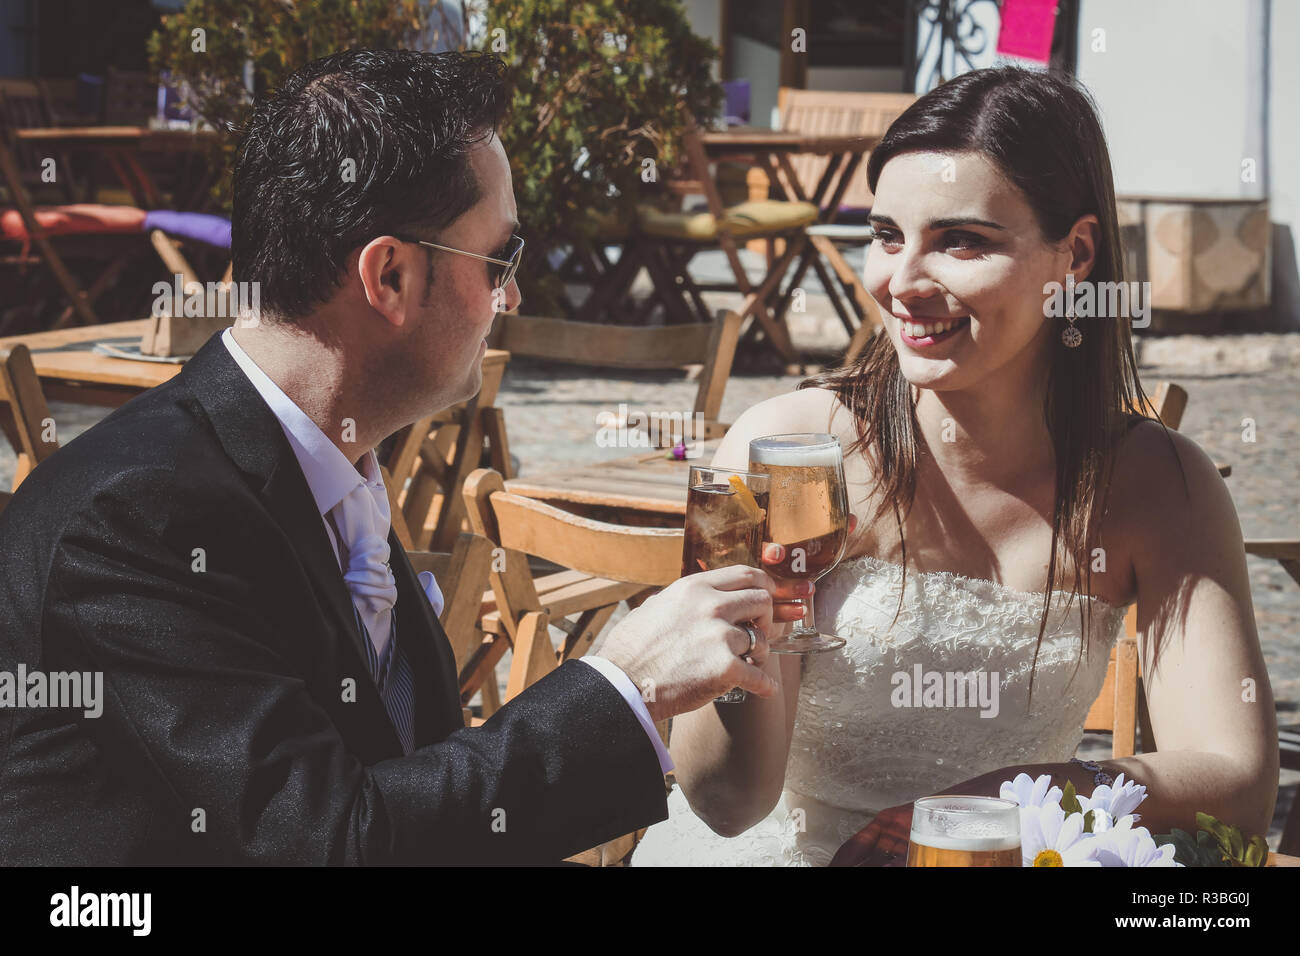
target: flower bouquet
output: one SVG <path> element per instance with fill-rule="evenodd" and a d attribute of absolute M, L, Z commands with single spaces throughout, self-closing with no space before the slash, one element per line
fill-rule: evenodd
<path fill-rule="evenodd" d="M 1000 797 L 1017 802 L 1020 808 L 1022 862 L 1024 866 L 1111 866 L 1115 867 L 1174 866 L 1264 866 L 1268 853 L 1266 842 L 1258 835 L 1246 840 L 1239 831 L 1202 812 L 1197 814 L 1198 833 L 1194 836 L 1178 829 L 1154 837 L 1145 827 L 1135 826 L 1141 816 L 1134 812 L 1147 795 L 1146 787 L 1127 780 L 1121 773 L 1112 785 L 1098 785 L 1090 796 L 1079 795 L 1068 781 L 1063 792 L 1046 774 L 1034 779 L 1022 772 L 1013 780 L 1001 783 Z"/>

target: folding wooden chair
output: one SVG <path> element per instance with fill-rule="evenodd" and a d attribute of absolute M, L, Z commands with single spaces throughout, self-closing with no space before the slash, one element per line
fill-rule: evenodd
<path fill-rule="evenodd" d="M 394 515 L 401 514 L 410 530 L 411 539 L 415 547 L 446 551 L 460 534 L 465 520 L 464 500 L 460 493 L 467 475 L 480 465 L 486 447 L 489 463 L 503 474 L 512 475 L 504 413 L 493 405 L 498 383 L 491 383 L 485 378 L 484 388 L 474 398 L 421 420 L 396 434 L 382 463 L 390 470 L 399 505 L 393 508 Z"/>
<path fill-rule="evenodd" d="M 514 649 L 507 701 L 565 661 L 587 652 L 621 601 L 640 598 L 680 577 L 683 530 L 633 527 L 594 521 L 506 491 L 500 474 L 490 469 L 478 469 L 465 481 L 464 495 L 474 532 L 488 539 L 496 550 L 490 577 L 494 606 L 480 622 L 486 637 L 479 664 L 492 669 L 510 644 Z M 529 557 L 560 566 L 563 570 L 532 576 Z M 568 635 L 559 650 L 552 645 L 547 626 L 552 623 Z M 563 620 L 576 615 L 575 623 Z"/>
<path fill-rule="evenodd" d="M 807 201 L 759 200 L 724 208 L 698 128 L 693 126 L 684 135 L 684 148 L 689 180 L 704 192 L 708 208 L 704 213 L 665 212 L 648 205 L 638 209 L 638 240 L 630 249 L 647 268 L 664 302 L 669 304 L 670 319 L 682 322 L 706 320 L 709 313 L 700 296 L 701 291 L 738 289 L 745 297 L 737 312 L 744 319 L 752 314 L 787 363 L 798 364 L 799 360 L 786 328 L 771 312 L 770 304 L 779 291 L 781 281 L 805 244 L 804 228 L 817 220 L 818 208 Z M 757 239 L 785 241 L 785 252 L 769 264 L 767 273 L 757 285 L 751 283 L 739 256 L 739 243 Z M 736 281 L 719 285 L 699 283 L 689 274 L 690 259 L 705 248 L 721 248 Z M 683 297 L 688 295 L 697 313 L 693 317 Z"/>
<path fill-rule="evenodd" d="M 0 350 L 0 425 L 16 454 L 16 469 L 11 489 L 15 490 L 34 468 L 58 449 L 57 437 L 53 429 L 53 421 L 27 346 L 19 343 L 6 351 Z"/>
<path fill-rule="evenodd" d="M 501 475 L 482 468 L 469 476 L 464 491 L 475 532 L 489 539 L 495 549 L 490 579 L 496 607 L 481 620 L 485 638 L 475 663 L 486 673 L 492 673 L 508 646 L 514 648 L 505 700 L 510 700 L 568 660 L 579 658 L 589 650 L 622 599 L 635 603 L 679 577 L 684 533 L 681 529 L 636 528 L 593 521 L 505 491 Z M 621 861 L 634 847 L 638 834 L 629 834 L 579 856 L 585 863 L 606 864 Z M 558 565 L 562 570 L 533 577 L 529 557 Z M 552 623 L 566 633 L 558 647 L 549 633 Z M 658 729 L 666 741 L 666 721 Z"/>
<path fill-rule="evenodd" d="M 873 233 L 868 225 L 835 222 L 842 205 L 866 214 L 874 200 L 859 165 L 843 188 L 831 189 L 831 195 L 840 197 L 834 209 L 824 211 L 826 221 L 808 228 L 808 245 L 791 275 L 791 279 L 775 311 L 781 317 L 809 267 L 813 268 L 851 339 L 844 364 L 852 363 L 872 336 L 884 326 L 880 310 L 840 251 L 840 246 L 867 246 Z M 782 87 L 777 95 L 782 130 L 830 135 L 883 136 L 892 122 L 916 100 L 915 94 L 867 93 L 805 90 Z M 790 172 L 806 191 L 832 172 L 829 157 L 803 154 L 789 159 Z M 852 321 L 836 289 L 837 282 L 856 318 Z"/>
<path fill-rule="evenodd" d="M 113 221 L 137 217 L 143 222 L 144 212 L 128 207 L 92 205 L 41 207 L 41 215 L 54 214 L 56 218 L 65 212 L 79 223 L 75 233 L 53 235 L 39 222 L 37 205 L 32 202 L 23 183 L 22 172 L 14 156 L 9 127 L 0 127 L 0 176 L 21 223 L 23 237 L 0 239 L 5 252 L 0 258 L 0 263 L 23 267 L 39 264 L 47 266 L 69 303 L 50 327 L 63 328 L 75 316 L 85 325 L 103 324 L 92 303 L 109 289 L 136 255 L 145 253 L 148 248 L 142 232 L 127 231 L 123 225 Z M 85 289 L 65 263 L 65 255 L 108 262 Z"/>
<path fill-rule="evenodd" d="M 6 129 L 27 128 L 52 128 L 59 124 L 45 81 L 7 78 L 0 80 L 0 122 Z M 83 195 L 71 164 L 64 153 L 58 152 L 52 157 L 55 161 L 55 180 L 53 184 L 47 183 L 42 176 L 45 153 L 33 145 L 15 142 L 14 149 L 17 164 L 22 173 L 22 181 L 29 194 L 57 202 L 77 202 Z"/>
<path fill-rule="evenodd" d="M 724 436 L 728 426 L 719 421 L 722 400 L 731 370 L 742 321 L 740 314 L 720 309 L 710 323 L 681 326 L 643 327 L 610 326 L 507 314 L 499 315 L 491 339 L 493 347 L 507 350 L 514 356 L 535 358 L 570 364 L 609 368 L 652 370 L 699 366 L 698 388 L 691 416 L 701 416 L 704 433 L 683 436 L 701 441 Z M 659 435 L 661 447 L 673 444 L 671 435 L 661 428 Z"/>

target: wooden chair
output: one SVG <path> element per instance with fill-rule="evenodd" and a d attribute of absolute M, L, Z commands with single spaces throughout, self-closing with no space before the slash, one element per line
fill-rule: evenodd
<path fill-rule="evenodd" d="M 706 320 L 709 313 L 699 293 L 711 290 L 738 290 L 745 298 L 736 311 L 743 319 L 753 315 L 765 334 L 789 364 L 800 362 L 785 326 L 772 315 L 771 305 L 789 268 L 806 244 L 804 229 L 817 220 L 817 206 L 801 201 L 759 200 L 728 207 L 723 204 L 698 127 L 691 126 L 683 136 L 687 180 L 704 193 L 708 209 L 702 213 L 666 212 L 651 206 L 638 207 L 637 237 L 625 247 L 624 256 L 632 255 L 648 269 L 661 300 L 669 305 L 669 319 L 679 324 Z M 739 244 L 751 240 L 782 240 L 786 250 L 768 265 L 767 275 L 756 285 L 751 283 L 739 256 Z M 706 284 L 693 280 L 688 267 L 695 254 L 709 247 L 723 250 L 734 278 L 734 283 Z M 694 314 L 687 304 L 687 296 L 694 305 Z"/>
<path fill-rule="evenodd" d="M 506 491 L 500 474 L 483 468 L 470 475 L 463 490 L 475 532 L 487 538 L 496 548 L 490 578 L 495 606 L 481 621 L 484 639 L 476 665 L 489 676 L 509 645 L 513 653 L 505 698 L 506 702 L 566 662 L 586 654 L 622 599 L 634 604 L 679 578 L 684 532 L 679 529 L 636 528 L 593 521 Z M 597 865 L 620 862 L 632 851 L 640 834 L 629 834 L 573 858 Z M 532 576 L 529 557 L 560 566 L 564 570 Z M 552 623 L 566 633 L 558 648 L 549 633 Z M 666 721 L 659 726 L 660 735 L 667 739 Z M 576 622 L 564 620 L 576 614 Z"/>
<path fill-rule="evenodd" d="M 6 351 L 0 351 L 0 426 L 15 451 L 17 460 L 15 474 L 11 489 L 15 490 L 33 469 L 57 450 L 58 444 L 52 428 L 53 421 L 27 346 L 19 343 Z"/>
<path fill-rule="evenodd" d="M 781 87 L 778 92 L 778 105 L 782 130 L 829 135 L 850 135 L 883 136 L 890 126 L 918 98 L 913 93 L 853 92 L 810 90 Z M 799 182 L 808 190 L 825 175 L 829 162 L 829 157 L 810 155 L 792 156 L 790 161 Z M 842 200 L 844 205 L 868 210 L 875 201 L 863 175 L 859 175 L 849 184 Z"/>
<path fill-rule="evenodd" d="M 414 547 L 448 551 L 462 530 L 465 519 L 464 500 L 460 493 L 467 475 L 481 464 L 485 446 L 491 466 L 507 476 L 513 474 L 503 411 L 493 405 L 499 382 L 487 382 L 476 397 L 428 417 L 397 433 L 382 461 L 392 475 L 394 500 L 393 515 L 402 515 Z"/>
<path fill-rule="evenodd" d="M 52 128 L 59 124 L 45 81 L 38 80 L 6 78 L 0 80 L 0 122 L 6 129 L 27 128 Z M 73 167 L 64 153 L 58 152 L 54 154 L 56 179 L 52 185 L 42 179 L 42 163 L 48 152 L 26 143 L 14 143 L 14 152 L 24 185 L 30 194 L 59 202 L 78 202 L 82 195 Z"/>
<path fill-rule="evenodd" d="M 719 421 L 723 396 L 731 371 L 742 320 L 740 314 L 720 309 L 709 324 L 654 327 L 620 327 L 505 314 L 499 316 L 493 330 L 492 347 L 508 350 L 513 355 L 571 364 L 608 368 L 652 370 L 699 366 L 698 388 L 691 414 L 703 422 L 703 433 L 692 436 L 701 441 L 725 435 L 728 426 Z M 659 431 L 660 446 L 671 446 L 674 440 L 665 432 Z"/>
<path fill-rule="evenodd" d="M 480 622 L 486 635 L 481 666 L 494 667 L 510 644 L 514 651 L 506 701 L 568 659 L 579 657 L 588 650 L 621 601 L 645 596 L 680 577 L 682 529 L 645 528 L 615 525 L 583 518 L 541 502 L 506 492 L 501 474 L 489 469 L 478 469 L 465 481 L 464 495 L 474 532 L 488 539 L 497 550 L 490 578 L 494 605 Z M 559 566 L 563 570 L 532 576 L 530 557 Z M 552 623 L 569 635 L 559 650 L 552 645 L 547 626 Z M 576 623 L 563 621 L 576 615 Z"/>
<path fill-rule="evenodd" d="M 827 222 L 808 228 L 808 247 L 793 272 L 791 280 L 775 311 L 781 317 L 809 267 L 813 268 L 851 339 L 844 362 L 849 365 L 884 324 L 880 310 L 840 251 L 841 246 L 866 246 L 873 236 L 869 225 L 835 223 L 838 210 L 827 210 Z M 916 100 L 916 95 L 905 93 L 863 93 L 782 88 L 778 92 L 781 129 L 808 133 L 883 136 L 892 122 Z M 791 172 L 806 191 L 829 173 L 829 157 L 803 154 L 790 158 Z M 872 206 L 874 198 L 860 166 L 842 194 L 841 204 L 864 212 Z M 836 289 L 837 282 L 856 318 L 852 321 Z"/>
<path fill-rule="evenodd" d="M 110 288 L 137 255 L 147 254 L 148 246 L 142 234 L 124 233 L 119 229 L 107 224 L 91 232 L 53 236 L 38 222 L 36 206 L 24 185 L 23 172 L 13 152 L 15 142 L 10 134 L 11 127 L 0 124 L 0 172 L 10 203 L 18 213 L 26 236 L 23 240 L 7 238 L 0 240 L 4 253 L 0 258 L 0 263 L 22 267 L 45 264 L 69 302 L 51 328 L 63 328 L 75 316 L 84 325 L 103 324 L 93 307 L 94 301 Z M 66 264 L 65 257 L 92 259 L 107 263 L 85 288 Z M 120 209 L 136 215 L 143 214 L 121 207 L 96 207 L 108 213 Z"/>
<path fill-rule="evenodd" d="M 1112 734 L 1112 759 L 1136 754 L 1139 728 L 1144 752 L 1153 752 L 1156 747 L 1140 675 L 1137 635 L 1137 603 L 1129 607 L 1125 620 L 1125 631 L 1112 650 L 1103 687 L 1085 719 L 1084 732 L 1099 732 Z M 1175 430 L 1179 429 L 1188 398 L 1187 391 L 1172 382 L 1163 381 L 1158 384 L 1143 412 L 1158 418 L 1168 427 Z"/>

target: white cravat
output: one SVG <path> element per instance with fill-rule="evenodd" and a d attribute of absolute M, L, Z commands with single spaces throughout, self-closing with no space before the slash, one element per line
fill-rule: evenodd
<path fill-rule="evenodd" d="M 344 579 L 361 620 L 381 661 L 391 636 L 391 611 L 397 600 L 397 588 L 389 565 L 390 551 L 387 539 L 390 527 L 389 501 L 372 451 L 361 458 L 365 477 L 330 512 L 342 538 L 342 550 L 346 555 Z"/>

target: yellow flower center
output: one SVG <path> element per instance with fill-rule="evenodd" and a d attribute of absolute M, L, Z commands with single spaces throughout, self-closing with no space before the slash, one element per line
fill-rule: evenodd
<path fill-rule="evenodd" d="M 1063 860 L 1061 854 L 1057 851 L 1051 848 L 1040 850 L 1035 857 L 1033 863 L 1033 867 L 1063 867 Z"/>

